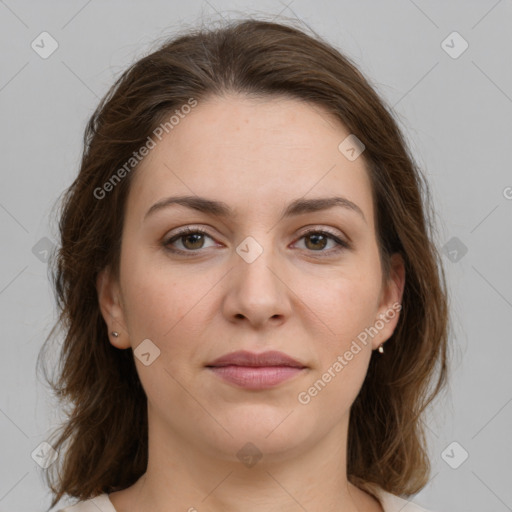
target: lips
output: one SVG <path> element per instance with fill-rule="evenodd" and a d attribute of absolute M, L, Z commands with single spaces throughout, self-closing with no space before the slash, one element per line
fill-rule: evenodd
<path fill-rule="evenodd" d="M 303 364 L 284 353 L 277 351 L 268 351 L 258 354 L 253 353 L 246 351 L 237 351 L 222 356 L 207 364 L 207 367 L 241 366 L 248 367 L 271 367 L 278 366 L 282 367 L 305 368 Z"/>
<path fill-rule="evenodd" d="M 253 391 L 270 389 L 303 373 L 307 367 L 286 354 L 276 351 L 269 351 L 258 354 L 245 351 L 238 351 L 219 357 L 205 367 L 222 380 L 231 385 Z"/>

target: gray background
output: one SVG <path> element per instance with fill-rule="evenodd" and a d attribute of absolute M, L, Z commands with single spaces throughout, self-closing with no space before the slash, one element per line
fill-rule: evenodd
<path fill-rule="evenodd" d="M 55 200 L 77 173 L 85 124 L 99 100 L 118 74 L 148 50 L 153 42 L 195 21 L 265 14 L 298 18 L 352 58 L 393 109 L 420 165 L 425 169 L 434 196 L 439 232 L 437 244 L 442 251 L 450 288 L 453 326 L 452 374 L 449 390 L 437 404 L 427 421 L 433 467 L 432 480 L 414 501 L 439 512 L 512 511 L 512 445 L 511 316 L 512 310 L 511 244 L 512 221 L 511 125 L 512 105 L 512 0 L 427 2 L 418 0 L 367 1 L 297 0 L 259 2 L 257 12 L 252 1 L 168 1 L 132 2 L 87 0 L 33 2 L 9 0 L 0 1 L 0 65 L 1 151 L 0 224 L 2 232 L 0 279 L 1 358 L 0 365 L 0 512 L 41 511 L 49 505 L 49 494 L 43 485 L 42 470 L 30 455 L 46 439 L 58 414 L 34 370 L 37 354 L 55 319 L 55 307 L 47 276 L 46 251 L 57 240 L 55 226 L 48 223 Z M 60 46 L 45 60 L 30 45 L 44 31 L 48 31 Z M 470 45 L 461 55 L 464 39 Z"/>

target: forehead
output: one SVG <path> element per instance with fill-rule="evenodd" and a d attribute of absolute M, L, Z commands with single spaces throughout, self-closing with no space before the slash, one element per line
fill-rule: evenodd
<path fill-rule="evenodd" d="M 165 134 L 140 164 L 134 175 L 129 200 L 132 210 L 147 207 L 166 195 L 193 194 L 223 200 L 240 213 L 249 207 L 287 203 L 300 197 L 316 197 L 330 195 L 343 195 L 359 205 L 370 224 L 373 217 L 371 186 L 363 158 L 350 161 L 338 149 L 339 144 L 350 134 L 340 121 L 322 107 L 295 99 L 280 97 L 256 98 L 238 95 L 212 97 L 198 104 Z"/>

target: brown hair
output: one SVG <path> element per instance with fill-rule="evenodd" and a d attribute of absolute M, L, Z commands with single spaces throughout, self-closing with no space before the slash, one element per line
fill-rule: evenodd
<path fill-rule="evenodd" d="M 115 349 L 109 341 L 107 328 L 99 309 L 96 281 L 99 272 L 109 266 L 118 277 L 121 239 L 126 198 L 136 165 L 111 187 L 103 186 L 146 142 L 157 126 L 189 101 L 232 92 L 259 96 L 284 95 L 324 107 L 366 145 L 363 157 L 371 180 L 377 233 L 384 278 L 389 276 L 391 254 L 400 252 L 405 262 L 406 278 L 400 319 L 393 335 L 387 342 L 385 357 L 372 356 L 366 379 L 351 409 L 348 443 L 347 470 L 350 480 L 363 489 L 377 484 L 392 494 L 413 495 L 426 484 L 430 470 L 421 418 L 427 406 L 447 381 L 448 302 L 444 272 L 433 239 L 433 212 L 427 183 L 414 161 L 391 113 L 352 61 L 318 38 L 290 25 L 246 19 L 213 29 L 195 29 L 169 40 L 126 70 L 107 93 L 88 122 L 84 137 L 84 148 L 79 175 L 64 194 L 59 224 L 61 246 L 52 261 L 52 277 L 60 315 L 41 352 L 60 326 L 65 334 L 59 357 L 58 379 L 50 382 L 45 368 L 45 376 L 60 401 L 69 406 L 67 421 L 53 433 L 60 434 L 52 446 L 63 453 L 45 475 L 57 503 L 64 494 L 84 500 L 104 492 L 110 493 L 131 486 L 146 470 L 148 453 L 146 397 L 137 374 L 132 351 Z M 108 197 L 98 198 L 98 190 L 109 188 Z"/>

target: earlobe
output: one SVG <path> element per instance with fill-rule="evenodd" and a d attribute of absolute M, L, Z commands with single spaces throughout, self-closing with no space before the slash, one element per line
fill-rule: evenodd
<path fill-rule="evenodd" d="M 122 349 L 130 348 L 130 344 L 125 322 L 123 309 L 121 305 L 119 285 L 112 275 L 109 269 L 105 268 L 97 275 L 96 285 L 100 310 L 107 327 L 110 343 L 117 348 Z"/>

